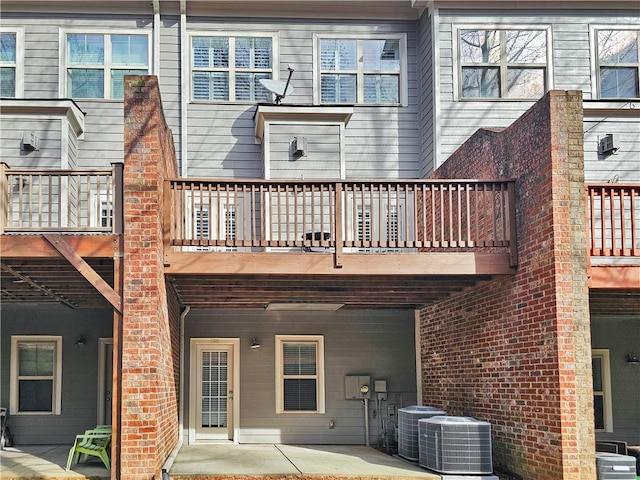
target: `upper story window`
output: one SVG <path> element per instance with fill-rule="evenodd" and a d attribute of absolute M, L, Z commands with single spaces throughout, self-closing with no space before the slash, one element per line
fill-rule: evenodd
<path fill-rule="evenodd" d="M 542 97 L 548 87 L 548 51 L 547 30 L 459 30 L 460 98 L 467 99 L 536 99 Z"/>
<path fill-rule="evenodd" d="M 316 80 L 315 103 L 328 104 L 406 104 L 406 36 L 404 34 L 386 37 L 338 38 L 315 36 L 315 76 Z"/>
<path fill-rule="evenodd" d="M 22 30 L 7 30 L 3 29 L 0 33 L 0 97 L 4 98 L 17 97 L 21 96 L 22 92 L 22 82 L 21 78 L 22 62 L 22 54 L 21 47 L 23 32 Z"/>
<path fill-rule="evenodd" d="M 11 374 L 11 413 L 52 414 L 61 414 L 61 382 L 62 354 L 61 349 L 62 337 L 36 336 L 13 336 L 12 341 Z"/>
<path fill-rule="evenodd" d="M 597 70 L 599 94 L 600 98 L 640 98 L 640 89 L 639 80 L 640 76 L 639 45 L 639 30 L 614 30 L 598 29 L 597 33 Z"/>
<path fill-rule="evenodd" d="M 271 36 L 216 36 L 192 35 L 191 40 L 191 78 L 192 100 L 251 102 L 271 101 L 271 93 L 262 86 L 259 80 L 275 78 L 274 65 L 278 64 L 275 58 L 275 38 Z"/>
<path fill-rule="evenodd" d="M 123 81 L 125 75 L 143 75 L 149 73 L 149 35 L 145 34 L 112 33 L 108 34 L 80 33 L 67 33 L 66 38 L 66 96 L 74 98 L 91 98 L 122 99 L 124 95 L 124 85 Z"/>

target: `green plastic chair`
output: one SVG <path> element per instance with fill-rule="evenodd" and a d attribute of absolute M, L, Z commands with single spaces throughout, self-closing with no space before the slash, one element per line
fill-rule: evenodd
<path fill-rule="evenodd" d="M 74 444 L 70 450 L 66 467 L 66 470 L 70 470 L 72 463 L 78 463 L 90 456 L 94 456 L 100 458 L 107 469 L 110 469 L 110 462 L 111 432 L 103 428 L 98 428 L 93 430 L 87 430 L 84 434 L 76 436 Z"/>

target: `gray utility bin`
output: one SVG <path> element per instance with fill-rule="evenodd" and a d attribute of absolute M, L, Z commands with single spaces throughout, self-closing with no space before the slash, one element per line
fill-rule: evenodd
<path fill-rule="evenodd" d="M 598 480 L 636 480 L 636 460 L 634 457 L 612 453 L 596 452 L 597 476 Z"/>

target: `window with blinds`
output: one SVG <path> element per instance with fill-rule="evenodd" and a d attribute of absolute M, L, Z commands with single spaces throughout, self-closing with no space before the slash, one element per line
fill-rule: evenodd
<path fill-rule="evenodd" d="M 99 98 L 120 99 L 124 98 L 124 75 L 145 75 L 149 73 L 150 44 L 148 34 L 131 34 L 67 33 L 66 38 L 66 88 L 68 96 L 74 98 Z"/>
<path fill-rule="evenodd" d="M 323 348 L 323 336 L 277 336 L 277 403 L 277 413 L 324 413 Z"/>
<path fill-rule="evenodd" d="M 326 104 L 397 104 L 403 102 L 403 87 L 406 58 L 406 39 L 403 35 L 389 38 L 325 38 L 317 37 L 318 64 L 316 66 L 318 79 L 319 103 Z"/>
<path fill-rule="evenodd" d="M 260 83 L 261 79 L 273 79 L 274 57 L 274 41 L 273 37 L 231 36 L 193 36 L 191 40 L 191 78 L 192 100 L 227 101 L 271 101 L 271 93 Z"/>
<path fill-rule="evenodd" d="M 15 97 L 16 93 L 17 47 L 17 34 L 14 32 L 0 32 L 0 97 Z"/>

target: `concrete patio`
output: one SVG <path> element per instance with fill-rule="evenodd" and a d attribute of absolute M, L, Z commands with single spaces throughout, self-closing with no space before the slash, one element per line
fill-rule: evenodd
<path fill-rule="evenodd" d="M 181 448 L 169 472 L 172 479 L 176 480 L 196 477 L 200 479 L 257 479 L 262 478 L 291 480 L 321 478 L 325 480 L 341 479 L 366 480 L 376 479 L 395 480 L 439 480 L 441 477 L 403 459 L 385 454 L 371 447 L 357 446 L 306 446 L 259 444 L 244 445 L 232 444 L 210 444 L 206 445 L 186 445 Z M 74 465 L 70 471 L 65 470 L 69 447 L 61 445 L 49 446 L 12 447 L 0 452 L 0 478 L 4 480 L 33 478 L 62 480 L 90 478 L 95 479 L 108 479 L 111 473 L 97 459 Z"/>

